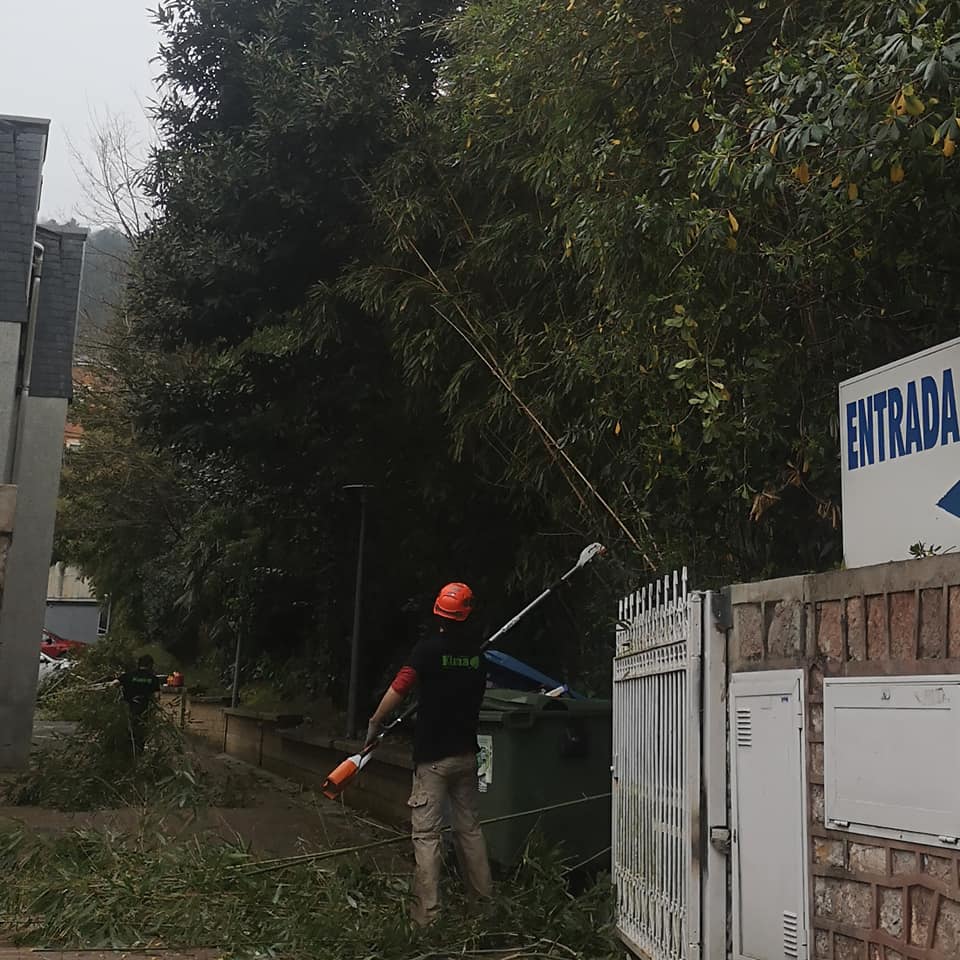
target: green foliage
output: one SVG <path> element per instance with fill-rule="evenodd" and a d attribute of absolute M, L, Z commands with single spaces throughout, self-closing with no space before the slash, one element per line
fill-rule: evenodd
<path fill-rule="evenodd" d="M 19 833 L 0 835 L 0 865 L 8 873 L 16 873 L 19 882 L 0 888 L 0 914 L 20 942 L 90 947 L 186 947 L 211 943 L 233 955 L 267 953 L 294 959 L 322 956 L 343 960 L 408 956 L 435 948 L 468 955 L 471 949 L 509 950 L 514 957 L 581 957 L 585 960 L 606 960 L 618 955 L 606 927 L 609 887 L 604 881 L 577 899 L 568 894 L 561 866 L 549 857 L 530 858 L 515 877 L 504 883 L 488 917 L 471 922 L 459 893 L 446 902 L 442 920 L 423 935 L 413 933 L 406 914 L 407 881 L 346 861 L 333 870 L 301 865 L 276 874 L 245 875 L 234 868 L 254 861 L 247 849 L 208 839 L 184 844 L 163 835 L 162 824 L 148 817 L 134 837 L 81 830 L 51 841 Z"/>
<path fill-rule="evenodd" d="M 149 748 L 135 760 L 128 711 L 115 692 L 96 698 L 90 693 L 86 704 L 74 706 L 67 714 L 77 718 L 78 732 L 35 758 L 29 771 L 18 778 L 6 791 L 7 802 L 17 805 L 49 807 L 60 810 L 112 809 L 130 805 L 140 806 L 151 800 L 160 801 L 169 797 L 168 788 L 179 794 L 181 784 L 188 783 L 192 773 L 187 769 L 184 751 L 171 724 L 153 713 L 146 721 Z"/>
<path fill-rule="evenodd" d="M 414 596 L 423 611 L 433 590 L 453 578 L 469 580 L 486 602 L 484 617 L 493 628 L 514 611 L 509 588 L 529 587 L 529 571 L 513 562 L 531 532 L 515 520 L 520 503 L 533 523 L 545 514 L 539 498 L 488 481 L 469 457 L 458 463 L 451 455 L 448 428 L 433 396 L 407 391 L 382 318 L 361 308 L 338 289 L 360 251 L 377 244 L 365 183 L 407 135 L 405 109 L 433 98 L 424 85 L 446 43 L 428 23 L 444 9 L 435 2 L 359 10 L 298 0 L 217 5 L 183 1 L 161 6 L 167 86 L 158 114 L 163 141 L 150 170 L 151 190 L 164 211 L 138 245 L 132 267 L 125 321 L 114 330 L 103 378 L 80 398 L 76 411 L 87 431 L 85 446 L 66 460 L 59 547 L 121 604 L 130 626 L 185 657 L 217 648 L 230 651 L 239 632 L 248 667 L 266 650 L 276 659 L 301 655 L 313 665 L 305 685 L 341 696 L 352 621 L 358 511 L 356 497 L 342 489 L 347 482 L 372 481 L 363 623 L 371 698 L 385 662 L 399 657 L 415 636 L 411 619 L 400 610 Z M 534 567 L 537 581 L 577 554 L 585 532 L 547 540 L 557 551 Z"/>
<path fill-rule="evenodd" d="M 154 710 L 145 718 L 148 746 L 143 755 L 135 759 L 128 709 L 115 690 L 86 692 L 84 697 L 73 696 L 60 715 L 78 722 L 77 732 L 48 750 L 40 752 L 31 762 L 31 769 L 17 779 L 7 790 L 7 801 L 16 805 L 43 806 L 63 810 L 86 810 L 144 804 L 150 800 L 161 801 L 161 794 L 178 779 L 186 780 L 192 776 L 178 731 Z M 61 698 L 68 691 L 59 690 Z"/>
<path fill-rule="evenodd" d="M 879 7 L 863 2 L 804 7 L 762 0 L 738 10 L 705 3 L 629 7 L 617 2 L 519 3 L 496 0 L 469 6 L 448 28 L 456 54 L 444 65 L 445 95 L 435 108 L 415 114 L 409 147 L 382 170 L 375 190 L 387 262 L 360 270 L 351 286 L 363 304 L 389 315 L 408 380 L 437 392 L 463 448 L 494 434 L 508 451 L 527 438 L 523 456 L 488 460 L 505 484 L 548 491 L 554 518 L 602 514 L 583 485 L 564 476 L 550 447 L 532 442 L 530 425 L 463 339 L 495 355 L 510 382 L 599 486 L 655 564 L 694 563 L 699 583 L 819 569 L 839 561 L 839 486 L 835 387 L 841 378 L 953 335 L 955 259 L 948 252 L 957 206 L 951 142 L 957 97 L 955 4 Z"/>
<path fill-rule="evenodd" d="M 340 695 L 350 633 L 357 511 L 342 485 L 374 481 L 364 613 L 369 688 L 412 637 L 401 606 L 452 577 L 472 582 L 493 628 L 590 540 L 602 539 L 612 548 L 602 587 L 593 579 L 514 639 L 516 652 L 574 679 L 607 660 L 613 595 L 659 568 L 688 563 L 698 586 L 829 568 L 841 562 L 836 382 L 956 334 L 958 190 L 960 19 L 956 3 L 792 2 L 625 4 L 619 0 L 480 0 L 461 9 L 428 3 L 358 8 L 310 0 L 171 0 L 160 5 L 165 91 L 157 113 L 162 137 L 148 179 L 160 213 L 137 247 L 128 294 L 130 324 L 115 344 L 110 394 L 85 407 L 91 443 L 67 464 L 63 548 L 128 605 L 130 623 L 177 651 L 230 647 L 239 631 L 249 660 L 305 657 L 315 668 L 303 685 Z"/>
<path fill-rule="evenodd" d="M 7 786 L 4 799 L 9 803 L 74 811 L 124 807 L 181 808 L 229 802 L 241 804 L 244 796 L 243 784 L 235 777 L 213 774 L 203 769 L 186 746 L 183 733 L 156 703 L 143 716 L 146 747 L 142 754 L 135 756 L 130 713 L 117 687 L 103 684 L 134 664 L 134 650 L 128 643 L 105 640 L 80 653 L 72 670 L 58 672 L 40 691 L 39 706 L 45 719 L 75 722 L 76 730 L 33 756 L 30 769 Z"/>
<path fill-rule="evenodd" d="M 911 558 L 917 559 L 925 557 L 939 556 L 956 551 L 956 547 L 945 547 L 941 545 L 927 544 L 921 541 L 910 546 L 909 551 Z"/>
<path fill-rule="evenodd" d="M 146 445 L 133 424 L 133 402 L 127 372 L 142 364 L 118 324 L 104 349 L 105 359 L 85 369 L 89 381 L 78 386 L 70 418 L 84 427 L 83 445 L 65 451 L 54 560 L 66 559 L 83 570 L 102 594 L 111 595 L 114 619 L 151 640 L 176 638 L 172 625 L 183 580 L 182 534 L 198 495 L 185 481 L 169 452 Z"/>

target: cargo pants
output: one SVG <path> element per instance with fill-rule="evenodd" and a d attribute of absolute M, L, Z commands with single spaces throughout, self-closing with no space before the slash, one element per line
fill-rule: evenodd
<path fill-rule="evenodd" d="M 416 863 L 413 885 L 414 902 L 410 913 L 417 926 L 426 927 L 438 917 L 440 906 L 439 886 L 442 862 L 442 836 L 444 805 L 448 802 L 456 852 L 470 903 L 491 897 L 492 883 L 485 841 L 479 825 L 477 763 L 474 753 L 416 765 L 412 791 L 408 803 L 411 809 L 412 837 Z"/>

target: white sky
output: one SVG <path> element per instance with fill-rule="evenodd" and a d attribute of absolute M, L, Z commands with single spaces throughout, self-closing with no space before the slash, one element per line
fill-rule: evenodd
<path fill-rule="evenodd" d="M 143 113 L 154 97 L 154 80 L 160 65 L 150 62 L 157 52 L 160 37 L 147 12 L 156 1 L 132 0 L 0 0 L 0 113 L 51 119 L 40 216 L 66 220 L 73 216 L 84 221 L 82 196 L 67 140 L 82 150 L 87 146 L 91 115 L 113 114 L 128 117 L 147 143 L 150 127 Z"/>

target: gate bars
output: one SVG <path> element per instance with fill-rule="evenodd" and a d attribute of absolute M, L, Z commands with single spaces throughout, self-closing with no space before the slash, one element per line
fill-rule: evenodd
<path fill-rule="evenodd" d="M 705 857 L 717 854 L 705 845 L 701 813 L 703 792 L 702 722 L 719 723 L 723 738 L 722 683 L 709 682 L 706 703 L 703 696 L 702 659 L 705 630 L 712 640 L 713 624 L 704 622 L 704 609 L 714 607 L 714 594 L 688 593 L 686 568 L 625 597 L 619 604 L 615 657 L 613 667 L 613 879 L 617 893 L 617 931 L 632 952 L 651 960 L 705 960 L 725 957 L 725 858 L 713 863 L 713 882 L 707 891 Z M 719 826 L 726 826 L 725 764 L 721 755 L 724 782 L 711 784 L 710 797 L 720 804 Z M 701 932 L 701 887 L 708 900 L 703 911 L 709 929 Z M 716 730 L 706 729 L 711 751 L 717 748 Z M 715 759 L 710 761 L 711 774 L 719 781 Z"/>

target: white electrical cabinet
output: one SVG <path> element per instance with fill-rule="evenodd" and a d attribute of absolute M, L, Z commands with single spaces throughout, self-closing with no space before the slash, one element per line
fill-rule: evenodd
<path fill-rule="evenodd" d="M 804 960 L 808 955 L 807 921 L 809 898 L 808 892 L 804 710 L 804 671 L 773 671 L 733 675 L 730 688 L 730 724 L 733 912 L 733 960 Z"/>
<path fill-rule="evenodd" d="M 924 843 L 956 849 L 960 838 L 960 676 L 909 677 L 827 678 L 824 683 L 824 746 L 825 814 L 828 827 L 862 834 Z"/>

